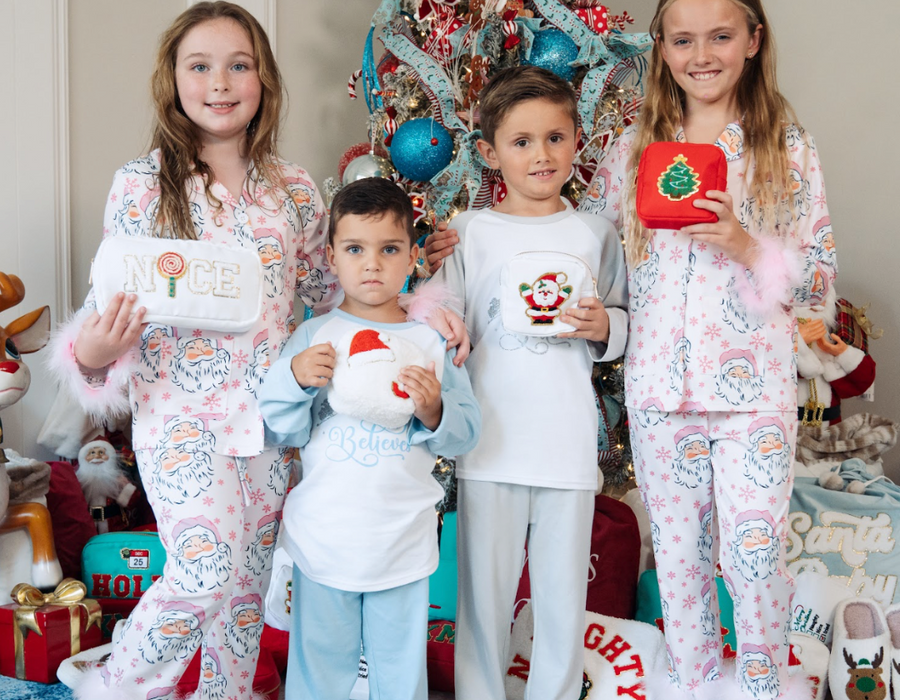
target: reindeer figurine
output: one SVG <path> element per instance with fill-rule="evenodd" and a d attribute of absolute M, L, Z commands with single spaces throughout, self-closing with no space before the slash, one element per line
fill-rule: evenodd
<path fill-rule="evenodd" d="M 50 332 L 50 311 L 48 306 L 44 306 L 14 320 L 4 327 L 0 324 L 0 410 L 18 402 L 30 387 L 31 373 L 20 356 L 38 351 L 48 343 Z M 62 572 L 54 546 L 50 515 L 46 506 L 36 503 L 25 503 L 5 507 L 0 512 L 0 534 L 21 528 L 27 529 L 31 539 L 33 552 L 32 563 L 32 583 L 39 588 L 52 589 L 62 578 Z M 15 306 L 23 300 L 25 292 L 24 285 L 18 277 L 0 272 L 0 313 Z M 0 445 L 0 470 L 7 460 Z M 1 488 L 7 489 L 9 481 L 3 480 Z M 5 506 L 7 499 L 5 494 L 0 500 Z M 2 443 L 2 424 L 0 424 L 0 443 Z"/>
<path fill-rule="evenodd" d="M 874 656 L 871 662 L 866 659 L 860 659 L 858 663 L 844 648 L 843 653 L 844 659 L 847 664 L 850 678 L 846 686 L 847 697 L 851 700 L 885 700 L 887 696 L 887 686 L 882 677 L 883 670 L 881 666 L 884 655 L 884 649 L 880 648 L 878 653 Z"/>

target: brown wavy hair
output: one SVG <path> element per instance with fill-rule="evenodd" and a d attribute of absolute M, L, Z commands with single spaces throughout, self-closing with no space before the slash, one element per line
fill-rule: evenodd
<path fill-rule="evenodd" d="M 152 227 L 158 237 L 196 239 L 197 235 L 191 218 L 187 182 L 197 173 L 203 178 L 206 195 L 215 208 L 221 208 L 222 204 L 210 191 L 213 175 L 212 168 L 200 158 L 202 145 L 198 129 L 185 114 L 177 92 L 175 70 L 178 49 L 187 32 L 202 23 L 219 19 L 232 19 L 246 31 L 252 45 L 254 59 L 262 88 L 259 108 L 247 128 L 246 154 L 253 166 L 245 185 L 263 182 L 286 190 L 278 162 L 277 145 L 284 92 L 283 83 L 267 35 L 256 19 L 244 8 L 229 2 L 199 2 L 181 14 L 161 37 L 151 82 L 151 91 L 155 109 L 155 120 L 150 148 L 160 150 L 160 171 L 157 177 L 161 192 Z M 253 194 L 256 188 L 249 185 L 246 189 Z"/>
<path fill-rule="evenodd" d="M 786 128 L 797 121 L 793 110 L 777 87 L 775 42 L 761 0 L 728 0 L 746 13 L 747 26 L 751 36 L 761 24 L 760 45 L 754 56 L 747 60 L 736 87 L 737 107 L 741 115 L 746 150 L 756 164 L 749 190 L 761 209 L 765 228 L 779 233 L 780 229 L 776 222 L 781 221 L 792 206 L 789 177 L 790 159 L 785 137 Z M 635 267 L 641 259 L 649 234 L 634 214 L 635 209 L 637 168 L 644 149 L 651 143 L 674 140 L 684 116 L 685 93 L 677 84 L 662 54 L 664 13 L 678 0 L 660 0 L 650 26 L 650 32 L 654 40 L 639 123 L 629 162 L 630 184 L 624 224 L 626 253 L 629 262 Z"/>

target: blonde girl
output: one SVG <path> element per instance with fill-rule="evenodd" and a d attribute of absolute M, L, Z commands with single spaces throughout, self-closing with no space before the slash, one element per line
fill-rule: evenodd
<path fill-rule="evenodd" d="M 788 637 L 793 583 L 785 563 L 785 526 L 793 480 L 791 468 L 797 425 L 794 304 L 805 305 L 823 297 L 837 272 L 824 246 L 831 231 L 818 155 L 811 137 L 798 124 L 776 83 L 774 42 L 761 0 L 660 0 L 651 27 L 654 45 L 639 124 L 626 132 L 598 168 L 595 183 L 581 208 L 613 219 L 623 233 L 629 267 L 630 333 L 626 356 L 626 392 L 638 484 L 651 519 L 669 662 L 668 679 L 647 679 L 672 698 L 802 698 L 788 674 Z M 727 192 L 709 191 L 695 206 L 715 212 L 719 221 L 671 230 L 646 230 L 635 217 L 635 177 L 643 149 L 657 140 L 715 144 L 726 154 Z M 717 561 L 735 606 L 736 667 L 723 666 L 714 570 Z"/>

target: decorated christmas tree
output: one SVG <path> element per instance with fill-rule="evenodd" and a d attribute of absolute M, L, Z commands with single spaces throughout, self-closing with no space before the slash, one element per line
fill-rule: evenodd
<path fill-rule="evenodd" d="M 491 207 L 503 199 L 506 189 L 499 171 L 488 169 L 477 150 L 480 90 L 497 70 L 525 63 L 546 68 L 572 83 L 578 96 L 579 127 L 583 130 L 573 175 L 561 193 L 577 204 L 590 181 L 597 164 L 624 127 L 634 120 L 642 100 L 641 77 L 646 64 L 643 55 L 653 44 L 648 34 L 624 32 L 633 21 L 626 12 L 615 15 L 596 0 L 381 0 L 365 42 L 362 67 L 348 80 L 349 95 L 355 99 L 360 85 L 369 110 L 368 139 L 346 150 L 339 164 L 339 177 L 323 183 L 327 202 L 342 185 L 364 177 L 390 177 L 408 193 L 413 204 L 421 243 L 437 222 L 446 221 L 465 209 Z M 616 377 L 621 378 L 621 364 L 601 366 L 597 379 L 599 408 L 617 416 L 617 427 L 600 436 L 601 462 L 608 483 L 621 484 L 630 477 L 630 454 Z M 455 509 L 452 481 L 452 461 L 441 460 L 435 469 L 448 491 L 441 510 Z M 374 46 L 377 35 L 385 51 L 376 59 Z"/>

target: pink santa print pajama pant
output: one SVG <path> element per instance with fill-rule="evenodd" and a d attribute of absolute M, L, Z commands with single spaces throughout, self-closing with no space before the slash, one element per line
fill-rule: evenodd
<path fill-rule="evenodd" d="M 758 700 L 774 699 L 787 684 L 789 619 L 794 585 L 785 565 L 785 532 L 793 480 L 792 465 L 797 425 L 797 412 L 737 413 L 669 413 L 629 409 L 635 471 L 642 498 L 649 513 L 663 613 L 671 683 L 688 692 L 720 677 L 721 645 L 714 577 L 716 562 L 720 563 L 726 587 L 733 596 L 737 645 L 737 678 L 744 692 Z M 713 517 L 718 520 L 718 552 L 713 545 Z"/>
<path fill-rule="evenodd" d="M 181 425 L 169 425 L 159 448 L 135 453 L 168 557 L 163 574 L 146 592 L 115 640 L 109 662 L 75 691 L 79 700 L 133 699 L 152 700 L 176 697 L 175 687 L 190 660 L 202 645 L 200 688 L 191 700 L 250 700 L 263 626 L 262 599 L 269 573 L 291 462 L 290 448 L 271 449 L 252 457 L 228 457 L 207 451 L 214 438 L 197 419 L 180 419 Z"/>

